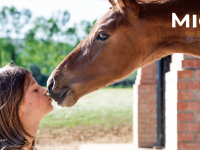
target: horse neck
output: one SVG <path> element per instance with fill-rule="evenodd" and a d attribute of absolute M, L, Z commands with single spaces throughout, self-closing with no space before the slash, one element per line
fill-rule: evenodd
<path fill-rule="evenodd" d="M 179 0 L 173 1 L 162 4 L 147 4 L 143 5 L 143 9 L 142 9 L 139 17 L 140 21 L 140 25 L 143 26 L 142 32 L 142 36 L 139 38 L 145 42 L 141 44 L 147 46 L 142 48 L 146 50 L 143 60 L 147 60 L 142 64 L 144 65 L 153 61 L 161 58 L 167 55 L 174 53 L 181 53 L 194 55 L 200 57 L 200 25 L 198 24 L 200 15 L 200 0 Z M 184 18 L 186 14 L 190 14 L 190 28 L 186 28 L 185 22 L 181 28 L 176 22 L 176 28 L 172 28 L 172 13 L 175 13 L 178 17 L 180 21 Z M 193 18 L 192 20 L 194 14 L 198 15 L 197 16 L 197 28 L 193 28 Z M 191 31 L 195 33 L 193 36 L 187 34 L 191 34 Z M 197 36 L 198 30 L 199 32 L 199 36 Z"/>

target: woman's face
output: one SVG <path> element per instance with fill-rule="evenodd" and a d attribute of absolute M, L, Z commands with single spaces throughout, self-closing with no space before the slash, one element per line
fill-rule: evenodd
<path fill-rule="evenodd" d="M 47 89 L 43 88 L 43 87 L 38 85 L 34 78 L 32 77 L 31 73 L 29 73 L 26 78 L 25 85 L 25 93 L 24 98 L 20 107 L 19 114 L 22 118 L 26 118 L 25 120 L 29 119 L 27 118 L 31 118 L 31 120 L 40 120 L 54 109 L 51 103 L 52 101 L 51 97 L 47 95 Z"/>

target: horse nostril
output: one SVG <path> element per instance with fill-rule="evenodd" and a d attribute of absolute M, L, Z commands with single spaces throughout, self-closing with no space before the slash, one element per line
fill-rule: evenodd
<path fill-rule="evenodd" d="M 49 85 L 48 84 L 48 89 L 49 93 L 51 93 L 52 95 L 55 84 L 55 80 L 52 78 Z"/>

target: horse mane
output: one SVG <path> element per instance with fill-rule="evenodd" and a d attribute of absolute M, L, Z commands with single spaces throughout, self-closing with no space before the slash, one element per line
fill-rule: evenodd
<path fill-rule="evenodd" d="M 171 16 L 173 11 L 175 13 L 178 15 L 185 15 L 186 13 L 193 12 L 198 11 L 200 6 L 200 0 L 153 0 L 156 2 L 152 2 L 149 0 L 138 0 L 136 1 L 141 1 L 142 9 L 140 13 L 140 18 L 143 18 L 152 16 L 156 16 L 161 18 L 162 19 L 166 19 L 164 18 L 168 15 Z M 169 18 L 168 16 L 167 18 Z M 186 11 L 187 9 L 187 12 Z"/>
<path fill-rule="evenodd" d="M 139 4 L 150 3 L 165 3 L 169 1 L 174 1 L 172 0 L 133 0 L 135 1 Z M 117 5 L 117 0 L 109 0 L 109 1 L 113 7 Z"/>
<path fill-rule="evenodd" d="M 140 4 L 149 3 L 165 3 L 169 1 L 173 1 L 171 0 L 136 0 L 136 2 Z"/>

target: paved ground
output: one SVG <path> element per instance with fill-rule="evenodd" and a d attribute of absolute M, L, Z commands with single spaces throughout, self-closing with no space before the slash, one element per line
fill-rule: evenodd
<path fill-rule="evenodd" d="M 133 145 L 134 144 L 83 144 L 79 146 L 79 149 L 73 149 L 76 150 L 154 150 L 152 149 L 135 148 Z M 47 146 L 42 145 L 44 146 L 37 146 L 38 150 L 44 149 L 47 150 L 53 150 L 57 149 L 62 150 L 68 150 L 69 147 L 70 149 L 70 144 L 66 145 L 60 144 L 62 145 L 51 146 L 45 145 Z M 75 147 L 73 146 L 73 144 L 71 148 Z"/>
<path fill-rule="evenodd" d="M 132 144 L 82 144 L 84 145 L 80 145 L 79 150 L 153 150 L 151 149 L 142 149 L 134 148 L 134 145 Z"/>
<path fill-rule="evenodd" d="M 36 137 L 36 147 L 39 150 L 79 150 L 80 145 L 85 144 L 95 144 L 124 143 L 132 143 L 133 141 L 133 135 L 132 124 L 121 124 L 123 125 L 118 125 L 111 127 L 97 126 L 87 126 L 85 125 L 68 128 L 69 127 L 63 127 L 47 128 L 40 129 L 39 132 Z M 114 149 L 109 149 L 112 150 L 116 150 Z"/>

